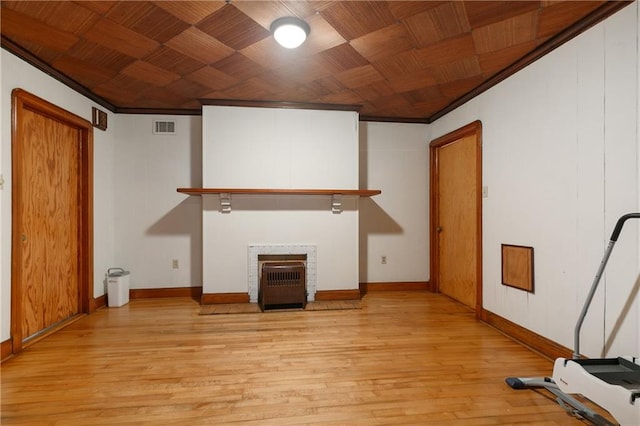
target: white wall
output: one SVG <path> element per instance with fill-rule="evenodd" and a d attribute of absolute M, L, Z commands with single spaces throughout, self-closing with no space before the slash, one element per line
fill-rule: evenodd
<path fill-rule="evenodd" d="M 1 235 L 0 244 L 0 270 L 1 274 L 0 297 L 0 342 L 10 338 L 11 298 L 11 182 L 11 93 L 14 88 L 22 88 L 91 122 L 91 106 L 105 109 L 4 50 L 0 48 L 1 68 L 1 99 L 0 120 L 1 147 L 0 170 L 5 180 L 4 188 L 0 192 Z M 114 243 L 113 210 L 114 193 L 113 182 L 114 135 L 116 124 L 113 114 L 108 113 L 109 128 L 105 131 L 94 130 L 94 297 L 104 294 L 104 274 L 107 268 L 113 264 L 115 247 Z"/>
<path fill-rule="evenodd" d="M 201 158 L 201 116 L 176 116 L 126 115 L 118 114 L 115 150 L 115 185 L 117 206 L 115 212 L 115 240 L 116 248 L 114 265 L 131 271 L 130 284 L 132 289 L 202 286 L 202 246 L 201 201 L 199 197 L 189 197 L 175 191 L 180 187 L 202 187 Z M 154 119 L 175 121 L 176 133 L 171 135 L 152 134 Z M 178 260 L 178 269 L 173 269 L 173 260 Z"/>
<path fill-rule="evenodd" d="M 639 76 L 636 91 L 636 97 L 637 101 L 636 108 L 636 137 L 640 140 L 640 78 Z M 636 178 L 639 183 L 640 181 L 640 149 L 638 149 L 637 165 L 637 174 Z M 636 211 L 640 212 L 640 183 L 638 186 L 638 203 Z M 636 7 L 636 22 L 640 23 L 640 7 Z M 638 72 L 640 75 L 640 53 L 636 57 L 636 66 L 639 71 Z M 636 287 L 640 287 L 640 273 L 638 276 L 636 283 Z M 640 341 L 639 339 L 637 350 L 633 353 L 640 354 Z M 638 330 L 640 330 L 640 313 L 637 315 L 638 319 Z M 640 226 L 638 226 L 638 241 L 640 241 Z M 638 249 L 638 262 L 640 265 L 640 249 Z"/>
<path fill-rule="evenodd" d="M 203 186 L 211 188 L 281 188 L 318 189 L 358 189 L 358 122 L 356 113 L 347 111 L 325 111 L 205 106 L 203 110 Z M 244 293 L 248 291 L 248 244 L 273 245 L 315 245 L 317 249 L 317 290 L 358 289 L 358 198 L 344 197 L 342 214 L 331 213 L 331 196 L 231 195 L 232 210 L 229 214 L 220 213 L 219 196 L 203 196 L 203 290 L 205 294 L 228 293 Z"/>
<path fill-rule="evenodd" d="M 357 197 L 343 197 L 343 212 L 337 215 L 331 212 L 331 198 L 327 196 L 305 196 L 237 195 L 232 197 L 232 212 L 228 214 L 220 213 L 219 196 L 203 196 L 203 275 L 204 279 L 203 290 L 204 294 L 231 293 L 246 293 L 248 289 L 248 245 L 312 245 L 317 247 L 316 270 L 316 287 L 317 291 L 357 289 L 359 285 L 358 274 L 358 224 Z"/>
<path fill-rule="evenodd" d="M 429 149 L 428 126 L 423 124 L 360 122 L 360 188 L 381 189 L 383 193 L 374 197 L 362 199 L 360 203 L 360 280 L 367 283 L 386 282 L 413 282 L 429 280 L 429 236 L 428 232 L 429 212 L 428 202 L 429 194 Z M 381 256 L 386 256 L 387 264 L 381 264 Z"/>
<path fill-rule="evenodd" d="M 436 138 L 478 119 L 483 122 L 483 185 L 488 186 L 489 196 L 483 200 L 483 302 L 484 308 L 568 347 L 573 348 L 573 327 L 616 220 L 622 214 L 638 210 L 638 140 L 637 135 L 638 101 L 637 4 L 633 4 L 431 125 L 432 138 Z M 633 291 L 639 272 L 637 223 L 629 223 L 609 262 L 603 283 L 583 328 L 581 350 L 589 356 L 637 353 L 640 336 L 638 324 L 640 297 Z M 500 243 L 534 246 L 535 253 L 535 293 L 529 293 L 501 285 Z"/>
<path fill-rule="evenodd" d="M 205 187 L 222 188 L 275 188 L 358 189 L 358 151 L 357 138 L 358 130 L 357 113 L 348 111 L 318 111 L 298 109 L 258 108 L 203 106 L 203 183 Z"/>

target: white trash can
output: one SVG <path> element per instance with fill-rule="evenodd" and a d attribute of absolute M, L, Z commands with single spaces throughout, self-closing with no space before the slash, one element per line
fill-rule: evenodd
<path fill-rule="evenodd" d="M 120 268 L 109 268 L 107 272 L 108 302 L 108 307 L 121 307 L 129 302 L 129 285 L 130 272 Z"/>

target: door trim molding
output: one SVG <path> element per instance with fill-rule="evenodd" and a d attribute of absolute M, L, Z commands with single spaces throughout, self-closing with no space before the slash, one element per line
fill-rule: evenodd
<path fill-rule="evenodd" d="M 21 142 L 23 138 L 22 130 L 19 125 L 22 117 L 22 111 L 27 109 L 75 128 L 80 132 L 79 153 L 80 162 L 78 173 L 80 204 L 78 218 L 78 248 L 79 252 L 78 271 L 79 295 L 78 310 L 80 314 L 91 312 L 95 307 L 90 303 L 93 298 L 93 129 L 90 122 L 24 90 L 17 88 L 12 91 L 12 182 L 17 182 L 22 173 L 20 168 L 22 156 Z M 11 328 L 12 352 L 17 353 L 22 350 L 24 337 L 22 333 L 22 313 L 20 309 L 22 298 L 22 288 L 21 275 L 16 273 L 22 263 L 20 244 L 20 227 L 22 215 L 22 191 L 19 185 L 12 185 L 12 219 L 11 304 Z"/>
<path fill-rule="evenodd" d="M 482 310 L 482 289 L 483 285 L 482 276 L 482 125 L 481 121 L 477 120 L 456 130 L 435 139 L 429 143 L 430 171 L 429 196 L 430 210 L 429 226 L 430 252 L 430 281 L 434 292 L 439 292 L 439 241 L 437 237 L 437 219 L 439 215 L 439 189 L 437 183 L 439 178 L 438 161 L 438 148 L 445 146 L 467 136 L 475 135 L 478 146 L 476 158 L 476 190 L 477 194 L 476 213 L 477 228 L 476 233 L 476 251 L 477 255 L 476 270 L 477 281 L 476 286 L 476 303 L 475 310 L 476 318 L 481 318 Z"/>

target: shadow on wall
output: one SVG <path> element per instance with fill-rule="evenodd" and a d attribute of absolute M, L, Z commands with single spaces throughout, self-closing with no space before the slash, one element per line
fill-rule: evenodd
<path fill-rule="evenodd" d="M 331 212 L 332 202 L 331 196 L 321 195 L 308 196 L 302 195 L 267 195 L 231 194 L 230 199 L 232 211 L 324 211 Z M 358 210 L 357 197 L 351 196 L 342 196 L 342 211 L 353 211 Z M 203 211 L 221 211 L 220 196 L 215 194 L 212 202 L 203 202 Z"/>
<path fill-rule="evenodd" d="M 360 228 L 361 234 L 369 235 L 374 234 L 401 234 L 404 229 L 371 198 L 360 198 Z"/>
<path fill-rule="evenodd" d="M 191 262 L 191 269 L 190 273 L 193 278 L 194 282 L 200 282 L 202 267 L 201 263 L 202 255 L 201 249 L 202 245 L 202 210 L 200 197 L 191 197 L 191 195 L 177 205 L 147 229 L 146 235 L 151 236 L 188 236 L 190 240 L 190 251 L 189 255 Z"/>
<path fill-rule="evenodd" d="M 201 206 L 199 197 L 192 197 L 187 197 L 147 229 L 146 234 L 152 236 L 190 235 L 201 235 L 201 230 L 200 220 L 201 212 Z M 198 218 L 197 223 L 193 223 L 195 218 Z"/>
<path fill-rule="evenodd" d="M 640 292 L 640 274 L 636 280 L 634 285 L 630 292 L 625 304 L 612 329 L 606 341 L 601 354 L 601 357 L 605 357 L 609 352 L 621 328 L 624 321 L 627 317 L 629 313 L 636 303 L 636 301 Z"/>
<path fill-rule="evenodd" d="M 370 235 L 391 234 L 402 234 L 404 229 L 371 198 L 361 198 L 359 206 L 360 215 L 359 220 L 359 246 L 360 268 L 360 282 L 368 282 L 368 274 L 367 276 L 369 255 L 368 238 Z"/>

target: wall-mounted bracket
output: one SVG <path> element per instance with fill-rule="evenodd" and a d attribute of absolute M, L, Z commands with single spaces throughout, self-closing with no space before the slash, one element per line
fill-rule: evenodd
<path fill-rule="evenodd" d="M 332 203 L 331 207 L 333 215 L 334 214 L 340 214 L 342 211 L 342 195 L 340 194 L 333 194 L 332 197 Z"/>
<path fill-rule="evenodd" d="M 229 193 L 220 193 L 220 201 L 221 213 L 231 213 L 232 208 L 231 207 L 231 194 Z"/>

